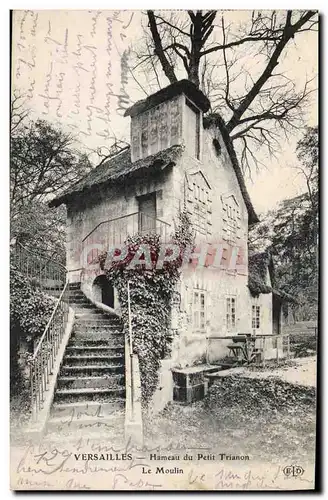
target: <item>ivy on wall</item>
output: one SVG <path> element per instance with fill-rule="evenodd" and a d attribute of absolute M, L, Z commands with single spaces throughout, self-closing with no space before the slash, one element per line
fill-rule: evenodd
<path fill-rule="evenodd" d="M 185 210 L 178 214 L 178 222 L 171 240 L 172 244 L 179 245 L 180 251 L 178 258 L 169 262 L 164 262 L 162 269 L 156 268 L 161 245 L 160 236 L 155 234 L 138 234 L 128 238 L 125 243 L 128 248 L 127 256 L 124 260 L 112 263 L 106 271 L 107 277 L 116 289 L 118 293 L 125 333 L 129 335 L 128 292 L 127 284 L 129 281 L 130 293 L 131 315 L 133 338 L 133 350 L 139 357 L 143 402 L 145 406 L 150 400 L 157 386 L 158 380 L 158 372 L 161 360 L 170 353 L 172 337 L 170 325 L 172 301 L 180 275 L 185 249 L 193 245 L 193 237 L 190 219 Z M 127 268 L 141 244 L 150 246 L 151 265 L 140 264 L 132 269 Z M 101 266 L 104 266 L 107 254 L 103 254 L 99 258 Z"/>

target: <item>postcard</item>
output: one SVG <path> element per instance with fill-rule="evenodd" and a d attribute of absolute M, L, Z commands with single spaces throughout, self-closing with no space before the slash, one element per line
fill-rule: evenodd
<path fill-rule="evenodd" d="M 316 441 L 318 305 L 318 185 L 318 12 L 314 10 L 15 10 L 11 12 L 10 249 L 10 394 L 11 426 L 10 486 L 12 490 L 201 491 L 264 491 L 315 490 L 317 486 Z"/>

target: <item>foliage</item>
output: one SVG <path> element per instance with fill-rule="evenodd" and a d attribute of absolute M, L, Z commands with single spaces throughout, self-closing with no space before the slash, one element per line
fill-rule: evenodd
<path fill-rule="evenodd" d="M 46 121 L 38 119 L 30 122 L 19 129 L 11 138 L 11 200 L 13 207 L 20 206 L 29 201 L 37 200 L 42 201 L 47 200 L 48 196 L 58 194 L 69 184 L 73 183 L 80 179 L 91 167 L 87 157 L 73 148 L 73 137 Z"/>
<path fill-rule="evenodd" d="M 247 412 L 247 417 L 258 412 L 283 410 L 287 411 L 295 406 L 312 407 L 315 401 L 315 388 L 293 385 L 281 380 L 277 377 L 263 378 L 248 378 L 235 375 L 220 378 L 219 385 L 214 384 L 210 389 L 204 404 L 211 409 L 223 407 L 232 407 L 242 405 L 245 412 Z M 239 416 L 242 420 L 243 415 Z"/>
<path fill-rule="evenodd" d="M 241 17 L 233 12 L 190 10 L 188 11 L 148 11 L 141 42 L 135 51 L 134 79 L 139 83 L 143 71 L 148 91 L 161 86 L 162 74 L 172 83 L 186 74 L 188 79 L 203 90 L 212 102 L 212 112 L 219 113 L 222 117 L 231 140 L 235 145 L 244 170 L 260 165 L 259 151 L 267 152 L 271 155 L 280 150 L 281 138 L 298 128 L 304 123 L 304 115 L 314 89 L 313 81 L 305 76 L 303 81 L 293 81 L 281 64 L 286 56 L 292 54 L 303 34 L 316 30 L 318 22 L 317 12 L 313 10 L 304 11 L 271 11 L 259 10 L 250 11 Z"/>
<path fill-rule="evenodd" d="M 127 285 L 129 281 L 133 338 L 133 351 L 139 355 L 141 377 L 142 393 L 144 404 L 149 401 L 157 386 L 160 362 L 170 351 L 171 336 L 170 331 L 171 302 L 180 274 L 180 269 L 185 248 L 193 243 L 190 220 L 186 212 L 180 212 L 179 221 L 172 239 L 173 243 L 177 244 L 181 250 L 178 258 L 171 262 L 164 262 L 163 269 L 156 269 L 156 264 L 160 250 L 160 236 L 153 234 L 137 235 L 127 238 L 128 254 L 124 261 L 114 263 L 107 269 L 107 277 L 117 289 L 120 302 L 125 333 L 128 334 L 129 329 L 128 296 Z M 131 270 L 127 268 L 135 253 L 143 245 L 150 245 L 151 266 L 147 270 L 145 263 Z M 100 257 L 103 266 L 107 255 L 105 254 Z"/>
<path fill-rule="evenodd" d="M 29 281 L 26 277 L 17 270 L 14 265 L 11 265 L 10 274 L 10 318 L 13 325 L 18 325 L 25 340 L 30 343 L 36 339 L 42 334 L 45 327 L 54 307 L 55 299 L 46 295 L 39 287 L 37 283 Z"/>
<path fill-rule="evenodd" d="M 305 332 L 290 334 L 290 347 L 293 352 L 294 350 L 294 356 L 299 358 L 304 357 L 313 356 L 317 351 L 317 339 L 316 334 Z"/>
<path fill-rule="evenodd" d="M 297 154 L 300 163 L 295 166 L 304 176 L 306 180 L 307 191 L 296 197 L 282 201 L 276 210 L 273 210 L 266 215 L 260 224 L 251 231 L 249 237 L 249 247 L 250 253 L 260 250 L 270 250 L 274 260 L 277 287 L 294 296 L 300 305 L 294 307 L 294 313 L 299 321 L 311 319 L 316 317 L 318 288 L 318 166 L 317 162 L 318 158 L 318 127 L 308 128 L 302 140 L 298 141 Z"/>
<path fill-rule="evenodd" d="M 39 201 L 34 201 L 22 207 L 16 217 L 11 220 L 11 236 L 15 242 L 18 242 L 32 251 L 37 251 L 46 255 L 65 266 L 66 256 L 65 244 L 66 238 L 66 209 L 63 205 L 57 209 L 49 208 L 47 204 Z"/>

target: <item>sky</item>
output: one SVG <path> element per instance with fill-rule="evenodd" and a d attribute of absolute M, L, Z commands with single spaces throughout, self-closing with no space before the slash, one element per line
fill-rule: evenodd
<path fill-rule="evenodd" d="M 130 67 L 129 46 L 135 46 L 140 40 L 141 11 L 38 10 L 14 11 L 12 43 L 12 82 L 14 87 L 27 94 L 28 106 L 32 111 L 32 118 L 42 118 L 58 124 L 78 137 L 81 146 L 89 151 L 99 148 L 101 153 L 106 153 L 107 149 L 113 142 L 113 138 L 129 140 L 130 119 L 123 117 L 124 109 L 145 95 L 133 77 Z M 261 213 L 273 208 L 281 200 L 301 193 L 305 187 L 304 182 L 295 170 L 296 159 L 295 150 L 297 141 L 301 136 L 301 131 L 286 141 L 282 140 L 279 158 L 263 158 L 264 167 L 258 172 L 253 172 L 252 179 L 246 178 L 247 187 L 256 210 Z M 280 68 L 297 83 L 303 83 L 305 75 L 310 79 L 317 74 L 317 34 L 311 33 L 301 36 L 281 63 Z M 317 108 L 315 98 L 306 118 L 309 125 L 317 124 Z M 240 22 L 246 14 L 242 11 L 229 12 L 230 20 L 235 23 Z"/>

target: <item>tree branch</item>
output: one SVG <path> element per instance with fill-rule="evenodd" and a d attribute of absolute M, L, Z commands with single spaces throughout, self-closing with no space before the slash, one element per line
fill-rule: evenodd
<path fill-rule="evenodd" d="M 286 18 L 285 28 L 282 36 L 271 56 L 269 61 L 266 67 L 254 85 L 242 101 L 227 124 L 227 128 L 229 133 L 239 124 L 239 120 L 254 100 L 263 86 L 271 76 L 273 71 L 278 64 L 280 55 L 287 44 L 294 36 L 298 29 L 302 27 L 317 12 L 313 11 L 306 12 L 293 26 L 291 23 L 291 11 L 288 11 Z"/>
<path fill-rule="evenodd" d="M 147 13 L 149 21 L 149 24 L 153 39 L 155 48 L 154 52 L 158 57 L 161 63 L 164 72 L 171 84 L 177 81 L 177 79 L 173 67 L 170 63 L 164 52 L 162 42 L 158 30 L 155 17 L 154 12 L 148 9 Z"/>

